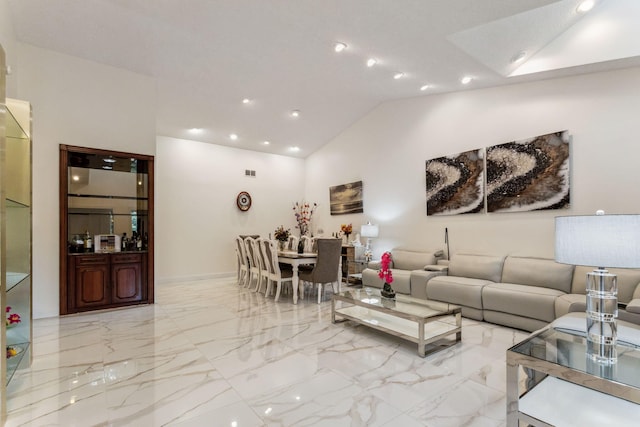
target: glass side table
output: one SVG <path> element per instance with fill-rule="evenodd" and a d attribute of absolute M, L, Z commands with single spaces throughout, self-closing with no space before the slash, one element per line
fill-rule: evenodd
<path fill-rule="evenodd" d="M 358 285 L 362 285 L 362 272 L 367 266 L 368 262 L 363 259 L 358 259 L 354 260 L 350 260 L 347 262 L 347 266 L 346 285 L 351 286 Z"/>
<path fill-rule="evenodd" d="M 618 362 L 612 366 L 592 361 L 586 354 L 586 337 L 553 329 L 545 329 L 507 350 L 507 426 L 531 425 L 536 426 L 588 425 L 637 426 L 640 411 L 640 346 L 617 344 Z"/>

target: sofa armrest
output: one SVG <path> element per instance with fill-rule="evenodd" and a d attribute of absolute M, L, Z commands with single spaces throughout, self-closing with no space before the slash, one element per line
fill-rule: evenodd
<path fill-rule="evenodd" d="M 636 313 L 640 314 L 640 298 L 636 298 L 638 299 L 634 299 L 627 304 L 626 306 L 626 310 L 627 312 Z"/>
<path fill-rule="evenodd" d="M 450 261 L 451 260 L 445 259 L 441 260 L 437 260 L 437 265 L 443 265 L 448 266 Z"/>
<path fill-rule="evenodd" d="M 368 268 L 375 270 L 380 270 L 381 266 L 381 260 L 378 260 L 374 261 L 370 261 L 367 265 Z"/>
<path fill-rule="evenodd" d="M 426 265 L 424 268 L 425 271 L 438 271 L 445 272 L 445 274 L 448 270 L 448 266 L 446 265 Z"/>

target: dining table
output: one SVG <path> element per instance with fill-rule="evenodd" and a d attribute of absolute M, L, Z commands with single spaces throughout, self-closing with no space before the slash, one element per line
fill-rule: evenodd
<path fill-rule="evenodd" d="M 296 251 L 278 251 L 278 262 L 281 263 L 291 265 L 293 272 L 292 280 L 293 296 L 293 303 L 297 305 L 298 297 L 299 275 L 299 266 L 305 264 L 315 264 L 317 261 L 317 253 L 307 252 L 303 253 L 299 253 Z"/>

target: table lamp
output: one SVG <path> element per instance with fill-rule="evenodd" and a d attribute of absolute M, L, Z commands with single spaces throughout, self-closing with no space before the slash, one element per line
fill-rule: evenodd
<path fill-rule="evenodd" d="M 614 364 L 617 360 L 616 348 L 618 307 L 617 302 L 617 276 L 606 271 L 605 267 L 629 268 L 640 268 L 640 215 L 604 215 L 604 211 L 598 211 L 596 215 L 555 217 L 555 260 L 561 263 L 597 267 L 594 271 L 587 274 L 586 283 L 587 355 L 594 361 L 606 364 Z"/>
<path fill-rule="evenodd" d="M 367 238 L 367 241 L 365 249 L 365 258 L 371 259 L 371 249 L 371 238 L 375 238 L 378 237 L 379 229 L 378 225 L 374 225 L 369 222 L 366 224 L 361 225 L 361 236 Z"/>

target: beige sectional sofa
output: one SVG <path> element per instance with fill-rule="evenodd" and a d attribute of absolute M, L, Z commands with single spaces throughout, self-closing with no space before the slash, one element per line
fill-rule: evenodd
<path fill-rule="evenodd" d="M 418 297 L 451 303 L 462 306 L 462 316 L 530 331 L 540 329 L 556 319 L 570 312 L 584 312 L 586 308 L 586 297 L 585 292 L 586 274 L 594 268 L 556 263 L 550 259 L 515 256 L 499 256 L 476 254 L 455 254 L 450 261 L 440 261 L 438 265 L 415 263 L 401 266 L 415 270 L 394 271 L 394 277 L 401 277 L 399 283 L 393 282 L 394 291 Z M 609 269 L 618 276 L 619 319 L 640 325 L 640 270 Z M 382 287 L 383 282 L 377 276 L 378 265 L 373 263 L 363 273 L 363 286 Z M 413 253 L 414 259 L 419 259 L 419 255 Z M 427 256 L 422 261 L 432 261 Z"/>

